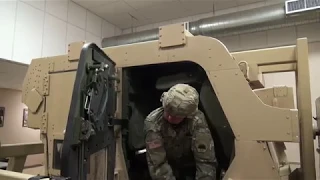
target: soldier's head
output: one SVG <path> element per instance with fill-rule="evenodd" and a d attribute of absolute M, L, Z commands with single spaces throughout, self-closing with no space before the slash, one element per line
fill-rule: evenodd
<path fill-rule="evenodd" d="M 172 87 L 166 92 L 163 93 L 161 99 L 164 110 L 164 116 L 166 120 L 173 124 L 178 124 L 183 121 L 186 117 L 195 114 L 198 109 L 199 99 L 199 95 L 195 88 L 191 87 L 190 85 L 184 84 L 177 84 Z"/>

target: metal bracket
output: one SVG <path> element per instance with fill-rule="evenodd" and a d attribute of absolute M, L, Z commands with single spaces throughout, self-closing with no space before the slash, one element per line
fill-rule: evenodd
<path fill-rule="evenodd" d="M 68 46 L 68 60 L 71 61 L 78 61 L 80 57 L 80 55 L 82 48 L 85 43 L 86 42 L 73 42 L 75 43 L 70 43 Z"/>
<path fill-rule="evenodd" d="M 159 48 L 164 48 L 168 47 L 185 45 L 187 37 L 186 36 L 185 24 L 184 23 L 180 23 L 178 24 L 174 24 L 166 26 L 160 27 L 159 30 L 159 39 L 158 44 L 159 42 Z"/>

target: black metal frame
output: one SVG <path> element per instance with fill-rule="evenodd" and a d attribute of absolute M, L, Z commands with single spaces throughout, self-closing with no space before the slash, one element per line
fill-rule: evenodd
<path fill-rule="evenodd" d="M 61 158 L 61 176 L 74 180 L 86 180 L 89 167 L 88 163 L 90 155 L 104 148 L 108 148 L 108 165 L 107 172 L 108 180 L 113 180 L 114 176 L 115 162 L 115 156 L 116 144 L 114 136 L 114 124 L 115 120 L 113 116 L 115 112 L 116 107 L 115 74 L 115 63 L 94 43 L 84 45 L 81 52 L 76 77 L 74 84 L 73 92 L 63 144 Z"/>

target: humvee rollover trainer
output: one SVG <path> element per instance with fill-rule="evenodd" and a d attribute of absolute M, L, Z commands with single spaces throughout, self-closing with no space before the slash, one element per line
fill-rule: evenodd
<path fill-rule="evenodd" d="M 184 24 L 175 24 L 159 28 L 159 40 L 147 42 L 101 49 L 92 43 L 77 42 L 69 45 L 67 55 L 35 59 L 31 63 L 23 87 L 23 101 L 29 108 L 28 128 L 40 129 L 41 139 L 44 145 L 45 165 L 45 176 L 58 179 L 84 180 L 89 179 L 150 180 L 146 161 L 143 128 L 143 121 L 150 112 L 161 105 L 159 100 L 161 93 L 177 83 L 188 83 L 197 89 L 200 95 L 200 109 L 204 112 L 215 142 L 216 155 L 218 162 L 218 179 L 231 180 L 285 180 L 290 179 L 315 180 L 315 169 L 310 89 L 308 57 L 308 45 L 306 39 L 297 39 L 297 45 L 251 51 L 232 53 L 217 39 L 191 35 L 185 28 Z M 293 91 L 291 87 L 264 88 L 262 73 L 295 71 L 297 83 L 297 109 L 295 109 Z M 284 142 L 294 142 L 300 144 L 302 167 L 292 171 L 286 157 Z M 0 178 L 15 179 L 31 179 L 30 175 L 16 174 L 8 174 L 4 171 L 0 171 Z M 45 177 L 33 177 L 39 179 Z"/>

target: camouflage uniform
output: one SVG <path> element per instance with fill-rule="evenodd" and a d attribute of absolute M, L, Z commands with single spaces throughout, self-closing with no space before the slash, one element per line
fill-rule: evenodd
<path fill-rule="evenodd" d="M 162 97 L 163 106 L 155 110 L 148 115 L 145 121 L 145 129 L 146 137 L 145 137 L 147 153 L 147 158 L 150 175 L 155 180 L 174 180 L 179 179 L 179 175 L 177 171 L 190 171 L 182 168 L 182 167 L 191 162 L 196 167 L 194 170 L 195 174 L 194 176 L 196 180 L 216 180 L 216 161 L 213 141 L 203 113 L 198 108 L 199 96 L 196 90 L 190 86 L 183 84 L 179 84 L 172 87 L 169 91 L 164 93 Z M 168 112 L 177 116 L 182 116 L 186 117 L 181 123 L 172 125 L 164 117 L 164 112 Z"/>

